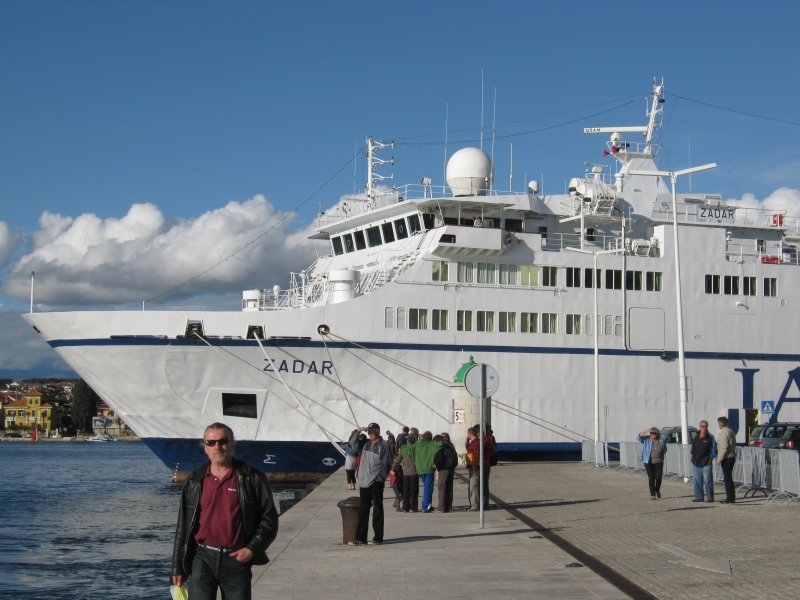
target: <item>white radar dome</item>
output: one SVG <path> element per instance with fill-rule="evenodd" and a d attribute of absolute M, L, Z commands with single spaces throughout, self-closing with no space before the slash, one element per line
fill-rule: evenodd
<path fill-rule="evenodd" d="M 490 190 L 493 180 L 493 168 L 490 157 L 478 148 L 463 148 L 452 155 L 447 164 L 446 171 L 446 181 L 455 196 L 483 196 Z"/>

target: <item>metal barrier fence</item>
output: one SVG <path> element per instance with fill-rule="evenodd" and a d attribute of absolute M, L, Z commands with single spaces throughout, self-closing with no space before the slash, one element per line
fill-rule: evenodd
<path fill-rule="evenodd" d="M 609 457 L 608 458 L 609 447 L 606 442 L 598 442 L 596 448 L 594 440 L 581 440 L 582 459 L 578 466 L 585 466 L 608 467 Z"/>
<path fill-rule="evenodd" d="M 783 499 L 787 500 L 787 505 L 795 501 L 800 502 L 800 452 L 793 450 L 784 450 L 739 446 L 736 450 L 736 459 L 733 472 L 733 479 L 737 492 L 744 492 L 744 497 L 761 492 L 771 501 Z M 694 473 L 691 461 L 691 446 L 684 444 L 669 444 L 665 454 L 664 475 L 674 482 L 684 477 L 687 484 L 694 482 Z M 638 442 L 619 442 L 619 466 L 614 470 L 645 475 L 645 468 L 641 458 L 642 454 L 642 444 Z M 583 460 L 581 464 L 594 465 L 603 463 L 596 463 L 594 441 L 583 441 Z M 712 469 L 713 482 L 723 484 L 723 473 L 720 465 L 715 462 Z M 603 453 L 600 449 L 598 453 L 600 461 L 604 460 Z"/>

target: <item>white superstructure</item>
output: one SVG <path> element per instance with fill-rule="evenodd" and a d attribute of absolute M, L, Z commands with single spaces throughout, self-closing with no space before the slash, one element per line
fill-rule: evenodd
<path fill-rule="evenodd" d="M 183 471 L 204 458 L 196 445 L 206 424 L 224 420 L 234 428 L 247 461 L 276 473 L 330 472 L 343 460 L 329 443 L 372 420 L 395 432 L 404 425 L 439 431 L 451 429 L 455 408 L 450 386 L 454 373 L 472 356 L 495 367 L 502 381 L 490 419 L 501 449 L 510 452 L 561 451 L 594 434 L 594 335 L 599 347 L 599 396 L 608 414 L 601 429 L 611 442 L 627 440 L 646 427 L 679 424 L 672 195 L 662 178 L 636 175 L 632 171 L 656 170 L 653 134 L 659 125 L 664 86 L 655 86 L 645 127 L 586 128 L 609 138 L 605 154 L 613 164 L 588 164 L 585 175 L 572 179 L 565 195 L 540 195 L 537 181 L 529 184 L 527 193 L 495 191 L 491 160 L 477 148 L 455 152 L 447 169 L 448 188 L 432 186 L 429 181 L 390 189 L 379 186 L 377 150 L 387 145 L 369 140 L 370 182 L 367 195 L 345 198 L 339 208 L 320 214 L 314 239 L 331 241 L 330 252 L 301 273 L 291 275 L 290 287 L 245 291 L 241 312 L 184 311 L 36 313 L 24 317 L 172 469 Z M 742 433 L 766 400 L 774 400 L 782 417 L 800 418 L 800 359 L 798 293 L 800 219 L 790 214 L 731 207 L 717 194 L 677 194 L 690 423 L 726 414 Z M 595 273 L 592 256 L 568 250 L 620 250 L 598 257 Z M 595 286 L 598 294 L 598 314 L 592 314 Z"/>

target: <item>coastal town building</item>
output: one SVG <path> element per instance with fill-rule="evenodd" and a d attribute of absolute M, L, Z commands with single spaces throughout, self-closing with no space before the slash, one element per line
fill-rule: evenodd
<path fill-rule="evenodd" d="M 22 398 L 6 404 L 4 420 L 6 429 L 15 428 L 31 429 L 35 427 L 47 431 L 53 430 L 54 417 L 59 409 L 48 403 L 42 401 L 42 393 L 37 390 L 21 392 Z M 57 418 L 54 423 L 58 424 Z"/>
<path fill-rule="evenodd" d="M 97 416 L 93 417 L 92 422 L 92 427 L 95 434 L 103 433 L 117 437 L 134 435 L 131 431 L 115 412 L 103 400 L 98 404 L 97 411 Z"/>

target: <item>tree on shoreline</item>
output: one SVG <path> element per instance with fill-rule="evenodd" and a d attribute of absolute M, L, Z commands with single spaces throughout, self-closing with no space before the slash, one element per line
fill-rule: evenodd
<path fill-rule="evenodd" d="M 97 415 L 97 406 L 101 400 L 100 398 L 85 381 L 80 379 L 73 389 L 71 414 L 73 422 L 76 427 L 80 427 L 83 431 L 87 431 L 91 430 L 91 418 Z M 87 428 L 87 420 L 89 424 Z"/>

